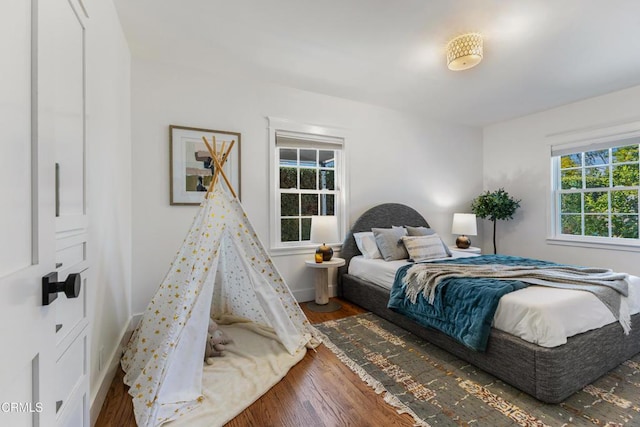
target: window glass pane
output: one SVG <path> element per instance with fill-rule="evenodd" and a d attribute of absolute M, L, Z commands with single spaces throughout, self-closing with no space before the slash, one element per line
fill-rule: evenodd
<path fill-rule="evenodd" d="M 639 166 L 636 162 L 636 164 L 629 164 L 617 165 L 613 166 L 613 186 L 638 186 L 640 179 Z"/>
<path fill-rule="evenodd" d="M 604 213 L 608 212 L 609 208 L 608 199 L 608 192 L 589 192 L 584 194 L 584 208 L 586 213 Z"/>
<path fill-rule="evenodd" d="M 580 169 L 575 169 L 571 170 L 561 171 L 561 189 L 582 189 L 582 173 Z"/>
<path fill-rule="evenodd" d="M 298 145 L 297 138 L 292 136 L 278 138 L 272 153 L 277 162 L 270 165 L 271 174 L 275 173 L 276 183 L 271 191 L 275 191 L 275 197 L 270 198 L 271 212 L 279 212 L 280 216 L 276 219 L 281 230 L 275 238 L 275 245 L 286 247 L 305 247 L 310 243 L 311 215 L 339 215 L 343 210 L 338 185 L 344 173 L 344 165 L 339 161 L 342 149 L 338 146 L 321 140 L 315 141 L 306 134 L 298 138 L 304 141 L 304 145 Z M 292 142 L 287 146 L 289 138 Z"/>
<path fill-rule="evenodd" d="M 280 166 L 297 166 L 297 149 L 280 148 Z"/>
<path fill-rule="evenodd" d="M 576 153 L 578 154 L 574 154 L 563 156 L 561 156 L 561 168 L 565 168 L 580 167 L 582 166 L 581 161 L 582 156 L 581 153 Z"/>
<path fill-rule="evenodd" d="M 297 168 L 281 167 L 280 170 L 280 188 L 288 189 L 297 188 Z"/>
<path fill-rule="evenodd" d="M 605 167 L 597 167 L 585 168 L 585 188 L 594 188 L 609 187 L 609 167 L 607 166 Z"/>
<path fill-rule="evenodd" d="M 612 215 L 612 237 L 627 238 L 632 238 L 636 239 L 639 237 L 638 216 L 636 215 Z"/>
<path fill-rule="evenodd" d="M 637 239 L 640 225 L 639 215 L 640 189 L 640 146 L 635 139 L 634 143 L 607 149 L 587 151 L 582 153 L 560 156 L 556 171 L 559 177 L 554 189 L 559 195 L 559 203 L 555 214 L 562 234 Z M 573 190 L 568 192 L 562 190 Z"/>
<path fill-rule="evenodd" d="M 317 160 L 317 150 L 300 149 L 300 165 L 306 167 L 318 167 Z"/>
<path fill-rule="evenodd" d="M 585 236 L 595 236 L 608 237 L 609 233 L 608 215 L 585 215 Z"/>
<path fill-rule="evenodd" d="M 299 194 L 281 194 L 281 216 L 299 216 Z"/>
<path fill-rule="evenodd" d="M 300 168 L 300 189 L 309 189 L 316 190 L 317 188 L 316 179 L 317 169 L 304 169 Z"/>
<path fill-rule="evenodd" d="M 627 191 L 611 191 L 612 203 L 612 213 L 638 213 L 638 190 L 631 190 Z"/>
<path fill-rule="evenodd" d="M 302 241 L 309 241 L 310 239 L 311 222 L 311 218 L 302 218 Z"/>
<path fill-rule="evenodd" d="M 299 219 L 281 219 L 281 241 L 284 242 L 299 241 Z"/>
<path fill-rule="evenodd" d="M 305 216 L 318 215 L 318 194 L 301 194 L 301 205 L 302 209 L 301 215 Z"/>
<path fill-rule="evenodd" d="M 333 170 L 320 170 L 319 175 L 320 173 L 320 185 L 319 189 L 324 190 L 335 190 L 335 185 L 334 178 L 335 174 Z"/>
<path fill-rule="evenodd" d="M 334 168 L 335 166 L 335 151 L 320 150 L 319 155 L 319 162 L 321 167 L 330 168 Z"/>
<path fill-rule="evenodd" d="M 581 193 L 572 193 L 570 194 L 561 194 L 561 213 L 581 213 L 582 209 L 581 200 Z"/>
<path fill-rule="evenodd" d="M 584 153 L 585 166 L 603 165 L 609 163 L 609 152 L 608 148 L 603 150 L 591 151 Z"/>
<path fill-rule="evenodd" d="M 613 148 L 612 151 L 612 162 L 615 163 L 638 161 L 639 157 L 638 152 L 638 145 L 636 144 L 634 145 L 629 145 L 629 146 Z"/>
<path fill-rule="evenodd" d="M 331 216 L 335 215 L 335 209 L 334 205 L 335 201 L 335 198 L 333 194 L 321 194 L 320 197 L 320 203 L 321 215 L 327 215 Z"/>
<path fill-rule="evenodd" d="M 561 222 L 562 234 L 577 235 L 582 235 L 581 220 L 581 215 L 561 215 Z"/>

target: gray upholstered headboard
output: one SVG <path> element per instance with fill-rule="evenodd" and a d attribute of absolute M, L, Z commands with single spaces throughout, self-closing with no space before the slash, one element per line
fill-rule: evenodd
<path fill-rule="evenodd" d="M 345 266 L 338 269 L 338 283 L 341 284 L 341 276 L 347 273 L 350 260 L 354 256 L 361 254 L 356 245 L 353 233 L 369 231 L 373 228 L 389 228 L 393 226 L 420 226 L 429 227 L 428 222 L 417 211 L 410 207 L 402 204 L 392 203 L 386 203 L 374 207 L 362 214 L 355 222 L 347 234 L 340 253 L 340 257 L 346 260 Z"/>

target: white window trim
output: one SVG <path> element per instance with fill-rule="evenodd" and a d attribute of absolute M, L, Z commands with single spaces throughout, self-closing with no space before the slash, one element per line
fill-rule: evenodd
<path fill-rule="evenodd" d="M 556 133 L 547 135 L 550 173 L 549 172 L 550 182 L 548 188 L 548 197 L 549 207 L 547 211 L 547 235 L 546 242 L 549 244 L 591 248 L 640 252 L 640 239 L 628 239 L 604 237 L 580 236 L 563 235 L 559 233 L 559 225 L 557 221 L 558 198 L 554 190 L 557 182 L 557 160 L 553 159 L 559 152 L 566 151 L 576 148 L 584 148 L 580 151 L 589 151 L 613 141 L 622 140 L 635 137 L 640 137 L 640 120 L 635 120 L 624 122 L 614 123 L 609 125 L 593 127 Z"/>
<path fill-rule="evenodd" d="M 342 166 L 338 172 L 341 184 L 339 191 L 339 233 L 343 239 L 347 231 L 347 203 L 348 199 L 347 164 L 347 143 L 348 133 L 346 129 L 321 125 L 300 123 L 295 121 L 268 116 L 269 142 L 269 164 L 270 177 L 269 181 L 270 225 L 269 233 L 270 247 L 270 255 L 275 256 L 281 256 L 314 253 L 318 245 L 314 243 L 297 243 L 285 245 L 280 243 L 277 235 L 279 216 L 279 210 L 276 201 L 276 186 L 279 182 L 279 169 L 275 163 L 276 157 L 276 134 L 289 134 L 293 137 L 304 140 L 306 134 L 310 140 L 322 142 L 332 142 L 341 141 Z M 336 251 L 340 251 L 342 243 L 329 245 Z"/>

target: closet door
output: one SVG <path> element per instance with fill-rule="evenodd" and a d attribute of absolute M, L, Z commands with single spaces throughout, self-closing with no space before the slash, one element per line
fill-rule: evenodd
<path fill-rule="evenodd" d="M 86 14 L 77 0 L 1 0 L 0 5 L 0 45 L 2 68 L 0 83 L 0 192 L 2 207 L 0 223 L 0 335 L 3 340 L 0 368 L 0 426 L 89 426 L 89 405 L 88 326 L 86 300 L 86 270 L 88 266 L 86 248 L 87 223 L 85 195 L 85 36 Z M 72 274 L 81 274 L 63 293 L 45 291 L 66 279 Z"/>
<path fill-rule="evenodd" d="M 78 292 L 72 298 L 62 295 L 52 304 L 56 306 L 54 318 L 55 341 L 54 396 L 56 426 L 89 426 L 89 349 L 87 293 L 91 285 L 87 280 L 88 276 L 86 178 L 85 95 L 85 43 L 87 19 L 83 5 L 76 0 L 39 0 L 39 39 L 38 52 L 39 122 L 38 126 L 39 138 L 53 145 L 54 154 L 50 161 L 54 170 L 53 179 L 55 186 L 55 270 L 60 281 L 76 274 L 80 286 Z"/>
<path fill-rule="evenodd" d="M 43 306 L 42 277 L 55 269 L 55 264 L 54 155 L 54 144 L 48 139 L 38 139 L 38 63 L 36 51 L 39 22 L 37 10 L 38 2 L 27 0 L 1 0 L 0 5 L 0 47 L 3 76 L 0 80 L 0 191 L 2 209 L 0 219 L 0 333 L 2 339 L 2 356 L 0 366 L 0 426 L 55 426 L 55 361 L 56 357 L 55 326 L 56 306 Z"/>

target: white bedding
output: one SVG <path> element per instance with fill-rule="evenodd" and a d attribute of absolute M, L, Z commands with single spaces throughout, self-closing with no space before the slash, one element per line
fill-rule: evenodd
<path fill-rule="evenodd" d="M 555 347 L 566 343 L 568 337 L 590 330 L 596 329 L 616 321 L 612 313 L 599 299 L 589 292 L 552 288 L 532 285 L 526 288 L 507 294 L 500 299 L 494 318 L 493 327 L 519 337 L 529 342 L 546 347 Z M 407 264 L 407 260 L 387 261 L 379 259 L 364 259 L 361 255 L 351 258 L 348 270 L 349 274 L 371 282 L 390 290 L 398 268 Z M 631 315 L 640 312 L 640 277 L 630 276 L 628 303 Z M 459 257 L 478 256 L 454 251 L 452 256 Z M 632 324 L 632 328 L 640 326 Z"/>

